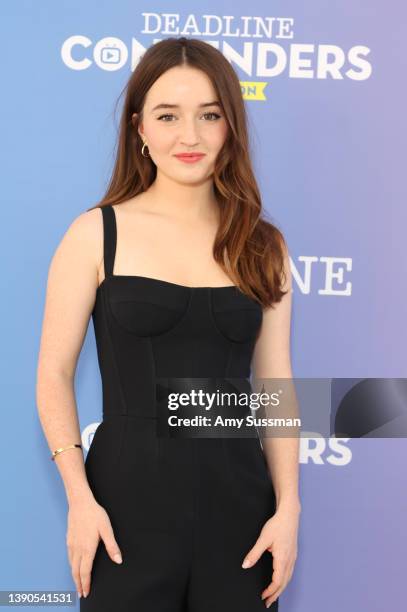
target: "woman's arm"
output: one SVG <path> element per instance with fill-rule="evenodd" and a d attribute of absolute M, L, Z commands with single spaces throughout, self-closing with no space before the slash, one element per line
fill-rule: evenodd
<path fill-rule="evenodd" d="M 94 304 L 98 280 L 98 270 L 103 260 L 103 230 L 101 210 L 94 209 L 78 216 L 71 224 L 57 248 L 50 264 L 37 370 L 36 399 L 40 421 L 49 446 L 50 451 L 76 443 L 81 443 L 81 438 L 74 389 L 74 379 L 78 359 L 84 340 Z M 97 504 L 87 481 L 82 450 L 76 447 L 57 454 L 53 463 L 58 469 L 63 481 L 69 506 L 67 541 L 70 564 L 79 595 L 89 592 L 90 571 L 100 534 L 103 538 L 111 558 L 120 551 L 114 539 L 108 518 L 103 508 Z"/>
<path fill-rule="evenodd" d="M 103 257 L 95 229 L 99 220 L 100 210 L 93 210 L 82 214 L 74 220 L 64 235 L 53 256 L 49 269 L 37 371 L 36 399 L 40 419 L 50 450 L 76 443 L 81 443 L 81 439 L 74 390 L 74 379 L 77 362 L 83 344 L 94 303 L 98 279 L 97 257 Z M 82 449 L 71 449 L 57 455 L 55 461 L 64 483 L 68 501 L 91 495 L 85 474 Z"/>
<path fill-rule="evenodd" d="M 283 417 L 293 417 L 298 416 L 291 365 L 290 348 L 290 338 L 292 299 L 292 277 L 288 252 L 285 250 L 285 281 L 282 288 L 287 292 L 279 303 L 266 309 L 263 314 L 263 321 L 260 334 L 255 347 L 252 366 L 254 385 L 259 378 L 259 388 L 264 379 L 270 379 L 270 385 L 269 392 L 276 392 L 277 388 L 281 386 L 284 392 L 280 408 L 268 411 L 270 416 Z M 265 433 L 261 438 L 263 448 L 276 495 L 277 510 L 288 504 L 290 508 L 297 507 L 300 511 L 300 504 L 298 487 L 299 461 L 299 430 L 295 431 L 290 438 L 287 432 L 277 429 L 274 436 L 271 428 L 265 427 Z M 265 390 L 268 391 L 267 380 L 264 383 Z M 278 379 L 281 379 L 281 385 L 278 385 Z M 278 436 L 280 430 L 283 436 Z M 267 417 L 267 408 L 264 413 Z"/>
<path fill-rule="evenodd" d="M 264 436 L 260 433 L 262 445 L 276 497 L 276 512 L 264 525 L 255 544 L 247 554 L 242 567 L 252 567 L 266 550 L 273 555 L 272 580 L 260 595 L 268 608 L 277 599 L 286 587 L 291 578 L 297 556 L 297 545 L 299 518 L 301 508 L 298 489 L 299 473 L 299 431 L 295 430 L 290 436 L 282 435 L 266 426 Z M 285 249 L 285 281 L 282 288 L 288 291 L 279 303 L 264 310 L 260 334 L 257 340 L 252 363 L 253 387 L 260 391 L 263 385 L 266 392 L 274 393 L 282 386 L 286 400 L 280 409 L 258 410 L 256 416 L 267 416 L 289 417 L 298 416 L 295 394 L 293 387 L 290 353 L 290 336 L 292 293 L 292 278 L 288 253 Z M 282 385 L 276 385 L 272 379 L 281 379 Z M 292 400 L 287 402 L 287 396 Z"/>

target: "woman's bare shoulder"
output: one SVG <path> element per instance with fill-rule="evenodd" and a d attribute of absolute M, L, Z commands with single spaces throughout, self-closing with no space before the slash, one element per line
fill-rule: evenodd
<path fill-rule="evenodd" d="M 100 234 L 103 229 L 101 207 L 97 207 L 92 209 L 85 211 L 74 217 L 69 226 L 66 232 L 78 238 L 85 237 L 89 239 L 96 239 L 100 238 Z"/>
<path fill-rule="evenodd" d="M 82 261 L 82 265 L 95 270 L 99 268 L 100 262 L 103 258 L 103 221 L 101 211 L 99 207 L 82 212 L 73 218 L 66 230 L 53 256 L 54 267 L 58 261 L 62 265 L 67 266 L 75 261 L 77 265 Z"/>
<path fill-rule="evenodd" d="M 95 249 L 100 250 L 103 244 L 103 221 L 100 206 L 83 212 L 73 218 L 65 233 L 64 240 L 66 240 L 80 248 L 94 253 Z"/>

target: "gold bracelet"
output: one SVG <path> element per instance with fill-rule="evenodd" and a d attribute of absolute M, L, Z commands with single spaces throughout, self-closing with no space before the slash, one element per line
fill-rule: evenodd
<path fill-rule="evenodd" d="M 66 447 L 62 447 L 53 451 L 51 456 L 51 460 L 54 460 L 56 455 L 68 449 L 78 447 L 78 448 L 82 448 L 82 445 L 80 444 L 73 444 Z"/>

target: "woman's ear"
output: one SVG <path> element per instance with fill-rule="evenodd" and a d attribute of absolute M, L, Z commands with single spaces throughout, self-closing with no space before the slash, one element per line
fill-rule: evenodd
<path fill-rule="evenodd" d="M 143 139 L 143 134 L 142 136 L 143 130 L 143 128 L 141 124 L 138 124 L 138 113 L 133 113 L 131 119 L 132 122 L 134 127 L 138 126 L 138 132 L 141 138 Z"/>

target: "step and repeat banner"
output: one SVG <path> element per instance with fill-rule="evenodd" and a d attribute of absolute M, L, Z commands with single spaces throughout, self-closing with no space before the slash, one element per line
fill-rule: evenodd
<path fill-rule="evenodd" d="M 144 51 L 157 41 L 174 36 L 194 37 L 213 44 L 228 58 L 238 74 L 248 114 L 252 155 L 265 210 L 285 235 L 290 251 L 293 279 L 292 364 L 295 377 L 330 381 L 332 405 L 331 426 L 325 431 L 308 431 L 301 439 L 300 466 L 301 514 L 298 557 L 293 578 L 280 598 L 281 612 L 401 612 L 404 608 L 407 492 L 405 423 L 388 427 L 406 406 L 406 301 L 407 295 L 404 32 L 407 10 L 402 1 L 323 2 L 234 2 L 154 2 L 144 0 L 35 2 L 16 0 L 0 6 L 3 52 L 1 112 L 2 134 L 2 334 L 1 591 L 75 591 L 66 550 L 67 503 L 62 482 L 39 423 L 35 397 L 36 370 L 49 262 L 72 219 L 101 200 L 111 171 L 119 117 L 116 101 Z M 92 321 L 76 368 L 75 391 L 85 454 L 102 417 L 101 386 Z M 374 403 L 376 419 L 355 423 L 356 412 Z M 396 401 L 400 411 L 396 416 L 385 410 Z"/>

